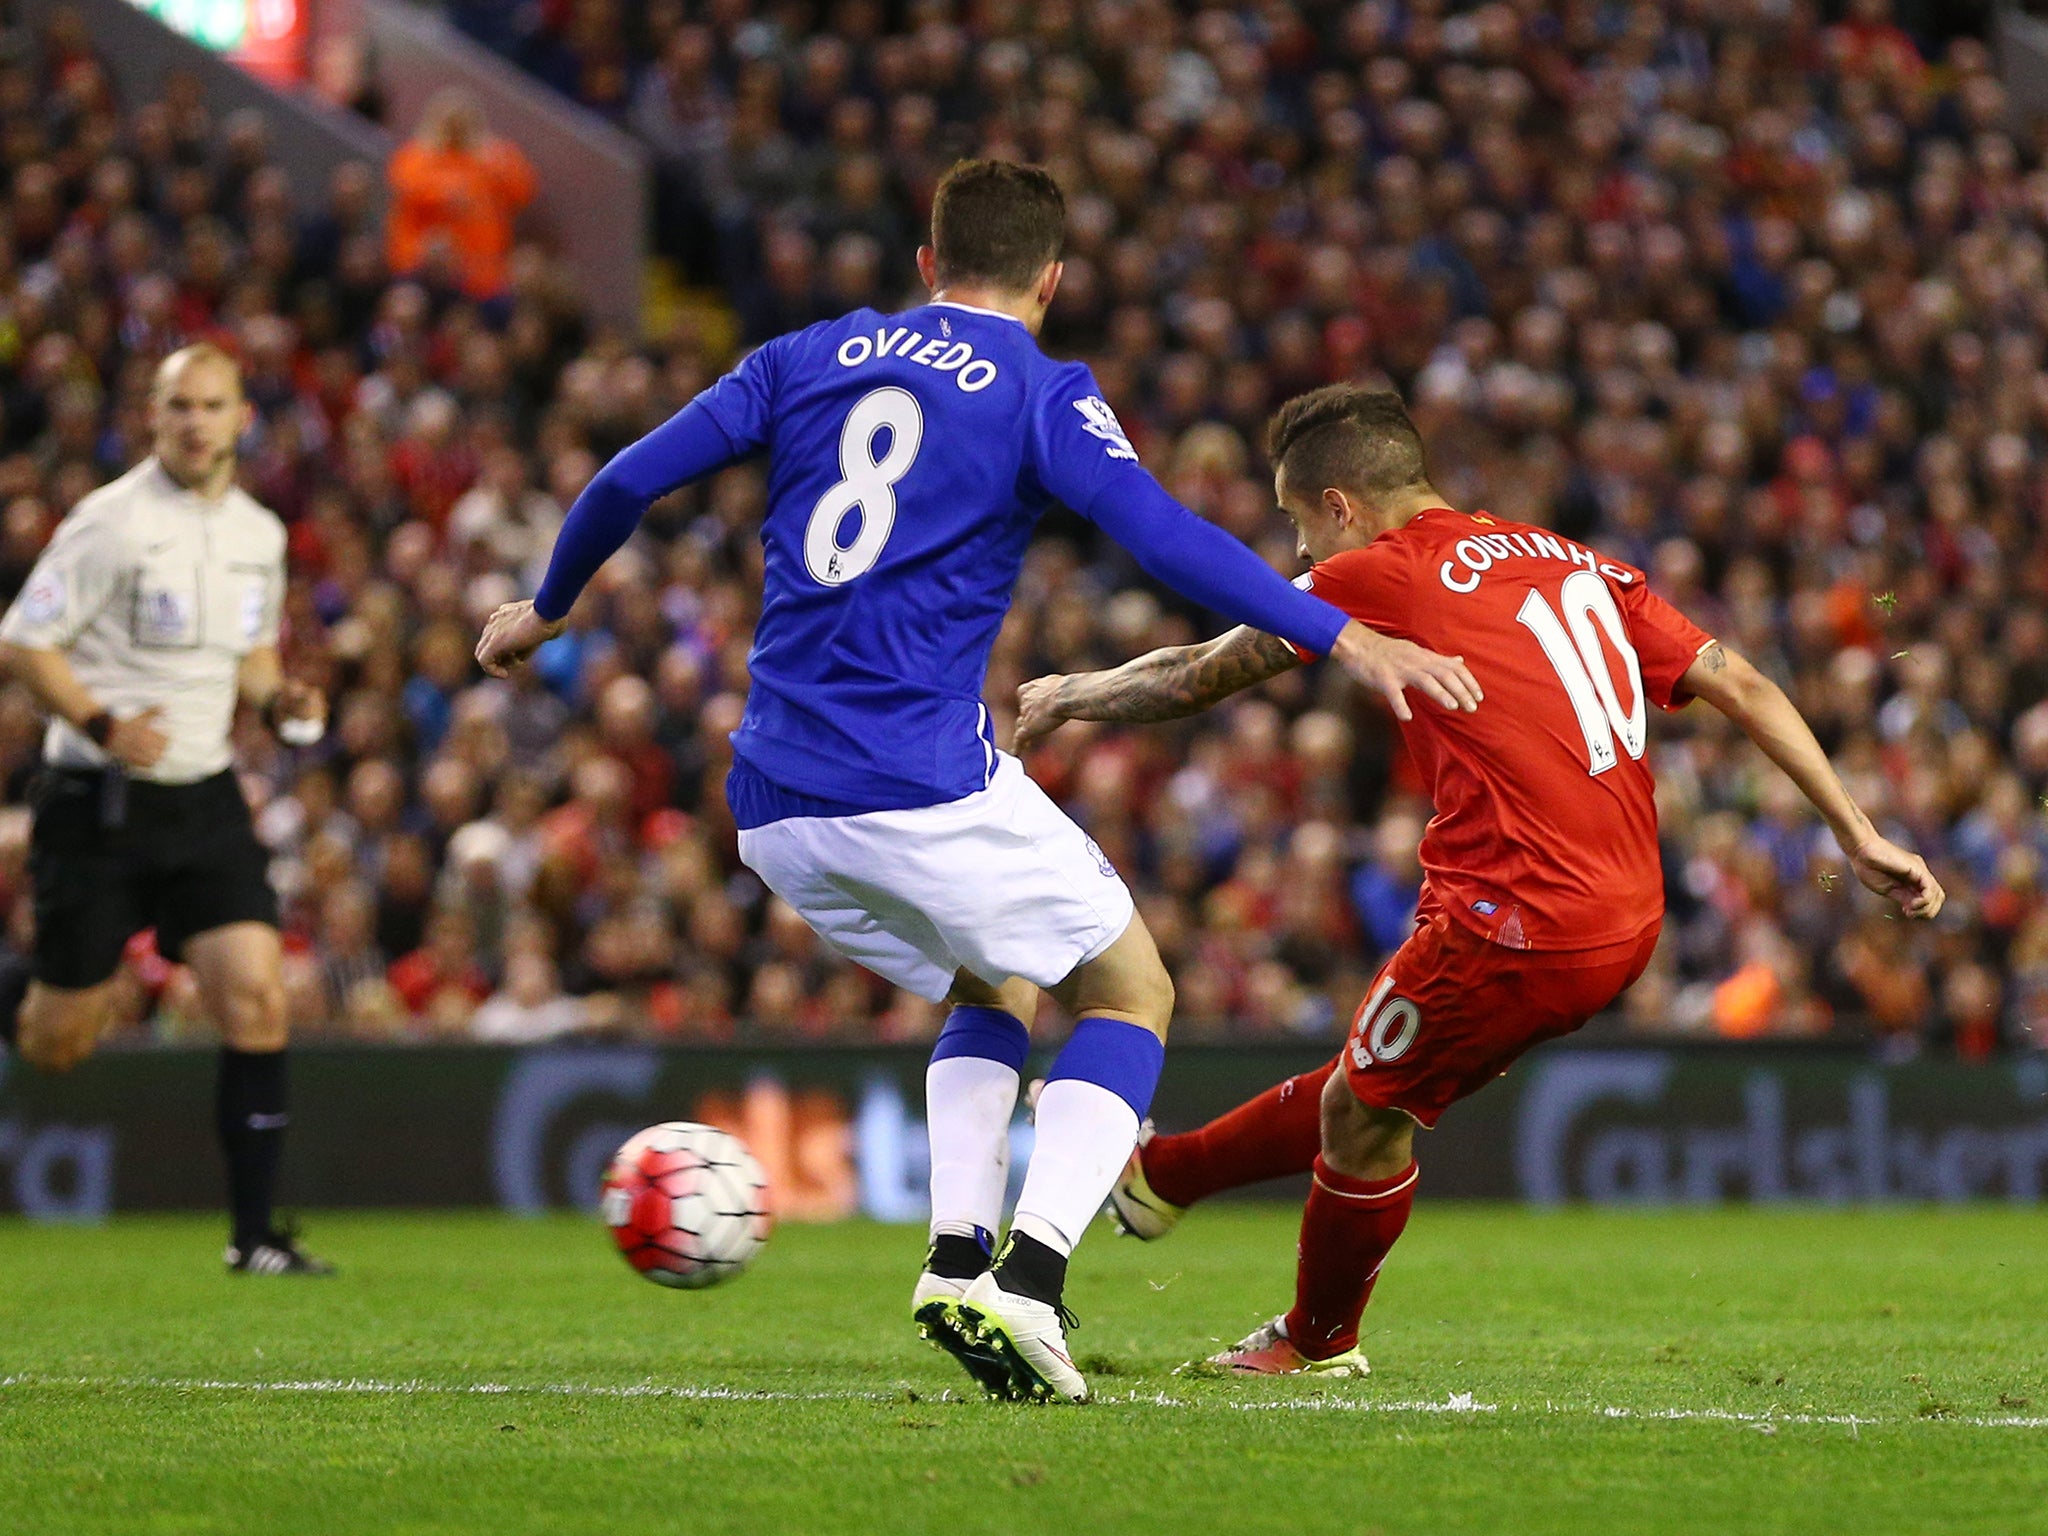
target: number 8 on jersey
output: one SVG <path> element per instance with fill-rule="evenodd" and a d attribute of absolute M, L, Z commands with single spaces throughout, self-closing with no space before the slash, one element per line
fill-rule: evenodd
<path fill-rule="evenodd" d="M 847 415 L 838 446 L 842 479 L 822 495 L 809 517 L 804 540 L 805 565 L 820 584 L 837 586 L 861 576 L 875 565 L 892 531 L 897 509 L 895 487 L 911 469 L 923 440 L 923 414 L 915 397 L 907 390 L 893 386 L 875 390 L 858 400 Z M 847 513 L 857 510 L 861 518 L 851 544 L 841 544 L 839 534 Z M 876 438 L 886 430 L 889 444 L 878 460 L 875 455 Z"/>

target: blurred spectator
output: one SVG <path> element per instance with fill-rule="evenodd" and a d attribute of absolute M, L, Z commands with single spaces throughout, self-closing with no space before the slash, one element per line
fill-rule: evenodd
<path fill-rule="evenodd" d="M 1424 818 L 1404 810 L 1395 810 L 1384 816 L 1374 833 L 1372 856 L 1359 864 L 1351 876 L 1351 897 L 1375 954 L 1381 958 L 1398 948 L 1410 933 L 1421 887 L 1421 868 L 1417 854 Z"/>
<path fill-rule="evenodd" d="M 468 916 L 459 906 L 439 909 L 428 920 L 424 944 L 392 963 L 386 981 L 412 1018 L 437 1025 L 436 1032 L 462 1032 L 476 1006 L 492 993 L 490 983 L 475 955 L 474 936 Z"/>
<path fill-rule="evenodd" d="M 479 301 L 501 298 L 508 285 L 507 259 L 513 244 L 513 222 L 534 196 L 537 181 L 529 161 L 513 142 L 488 135 L 479 102 L 459 88 L 449 86 L 430 98 L 415 136 L 395 151 L 386 172 L 392 196 L 388 233 L 388 264 L 394 273 L 440 279 Z"/>
<path fill-rule="evenodd" d="M 507 965 L 504 989 L 492 994 L 475 1012 L 470 1031 L 476 1039 L 495 1044 L 522 1045 L 539 1043 L 581 1030 L 591 1022 L 591 1009 L 585 1000 L 570 997 L 561 991 L 553 962 L 544 954 L 529 951 L 514 956 Z"/>
<path fill-rule="evenodd" d="M 376 901 L 360 883 L 349 882 L 328 892 L 321 904 L 317 941 L 322 961 L 322 979 L 329 1016 L 344 1017 L 353 1011 L 372 985 L 382 985 L 387 961 L 376 941 Z"/>

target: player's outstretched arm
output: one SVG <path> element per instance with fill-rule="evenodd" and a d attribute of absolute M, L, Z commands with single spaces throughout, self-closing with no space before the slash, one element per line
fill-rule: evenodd
<path fill-rule="evenodd" d="M 1014 751 L 1025 752 L 1068 719 L 1145 723 L 1182 718 L 1206 710 L 1222 699 L 1304 663 L 1292 644 L 1251 626 L 1241 626 L 1214 640 L 1191 646 L 1159 649 L 1115 669 L 1085 674 L 1049 676 L 1021 685 Z M 1446 657 L 1408 641 L 1382 635 L 1353 620 L 1341 630 L 1330 654 L 1357 678 L 1385 698 L 1398 720 L 1413 718 L 1403 690 L 1416 687 L 1446 710 L 1473 710 L 1484 697 L 1461 657 Z"/>
<path fill-rule="evenodd" d="M 1330 660 L 1386 699 L 1399 720 L 1412 718 L 1403 690 L 1414 686 L 1446 710 L 1476 710 L 1484 695 L 1461 658 L 1441 656 L 1422 647 L 1376 633 L 1280 575 L 1248 546 L 1178 503 L 1142 466 L 1090 373 L 1077 364 L 1056 374 L 1031 418 L 1033 466 L 1044 489 L 1122 544 L 1149 576 L 1218 614 Z"/>
<path fill-rule="evenodd" d="M 718 390 L 731 393 L 740 375 L 732 375 L 606 463 L 577 498 L 558 533 L 546 575 L 533 600 L 504 605 L 492 614 L 476 647 L 476 661 L 490 675 L 502 678 L 565 628 L 568 612 L 592 576 L 633 534 L 653 501 L 734 461 L 758 446 L 743 434 L 737 439 L 707 402 Z"/>
<path fill-rule="evenodd" d="M 1113 669 L 1082 674 L 1044 676 L 1021 685 L 1014 751 L 1028 751 L 1068 719 L 1146 723 L 1183 718 L 1201 712 L 1234 693 L 1302 665 L 1294 648 L 1286 642 L 1249 626 L 1241 626 L 1216 639 L 1196 645 L 1158 649 Z"/>
<path fill-rule="evenodd" d="M 1085 513 L 1134 555 L 1145 572 L 1184 595 L 1249 627 L 1329 658 L 1364 685 L 1386 698 L 1398 720 L 1413 718 L 1403 690 L 1414 687 L 1447 711 L 1474 711 L 1484 695 L 1461 657 L 1446 657 L 1411 642 L 1380 634 L 1284 579 L 1245 544 L 1184 508 L 1142 471 L 1135 471 L 1123 480 L 1119 493 L 1088 504 Z"/>
<path fill-rule="evenodd" d="M 1716 642 L 1703 651 L 1684 675 L 1683 687 L 1734 720 L 1763 752 L 1788 775 L 1826 821 L 1860 879 L 1870 890 L 1892 899 L 1908 917 L 1932 918 L 1941 910 L 1946 894 L 1921 857 L 1884 839 L 1847 792 L 1808 725 L 1783 691 L 1744 658 Z"/>

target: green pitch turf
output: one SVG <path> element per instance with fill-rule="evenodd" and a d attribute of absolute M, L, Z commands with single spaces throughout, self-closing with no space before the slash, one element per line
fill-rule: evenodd
<path fill-rule="evenodd" d="M 1073 1344 L 1103 1400 L 1082 1409 L 963 1401 L 964 1375 L 910 1335 L 905 1316 L 920 1236 L 899 1227 L 784 1228 L 751 1274 L 713 1293 L 667 1293 L 632 1276 L 593 1227 L 578 1219 L 328 1215 L 309 1224 L 315 1247 L 345 1266 L 334 1282 L 226 1278 L 212 1220 L 130 1220 L 82 1231 L 0 1223 L 0 1533 L 133 1533 L 712 1533 L 1228 1532 L 1458 1533 L 2048 1531 L 2048 1223 L 2032 1212 L 1545 1214 L 1423 1205 L 1367 1316 L 1374 1376 L 1342 1385 L 1204 1380 L 1173 1369 L 1272 1314 L 1288 1295 L 1294 1218 L 1282 1207 L 1214 1208 L 1151 1248 L 1097 1233 L 1077 1260 L 1070 1298 L 1085 1320 Z"/>

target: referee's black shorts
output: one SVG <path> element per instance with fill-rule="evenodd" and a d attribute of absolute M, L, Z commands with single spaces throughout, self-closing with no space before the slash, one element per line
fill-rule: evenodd
<path fill-rule="evenodd" d="M 239 921 L 277 925 L 277 903 L 267 878 L 268 856 L 256 838 L 246 802 L 231 770 L 185 786 L 130 780 L 110 791 L 105 773 L 54 768 L 41 774 L 31 794 L 34 809 L 29 864 L 36 922 L 33 975 L 44 984 L 70 990 L 93 986 L 113 976 L 131 936 L 154 926 L 159 952 L 178 961 L 189 938 Z"/>

